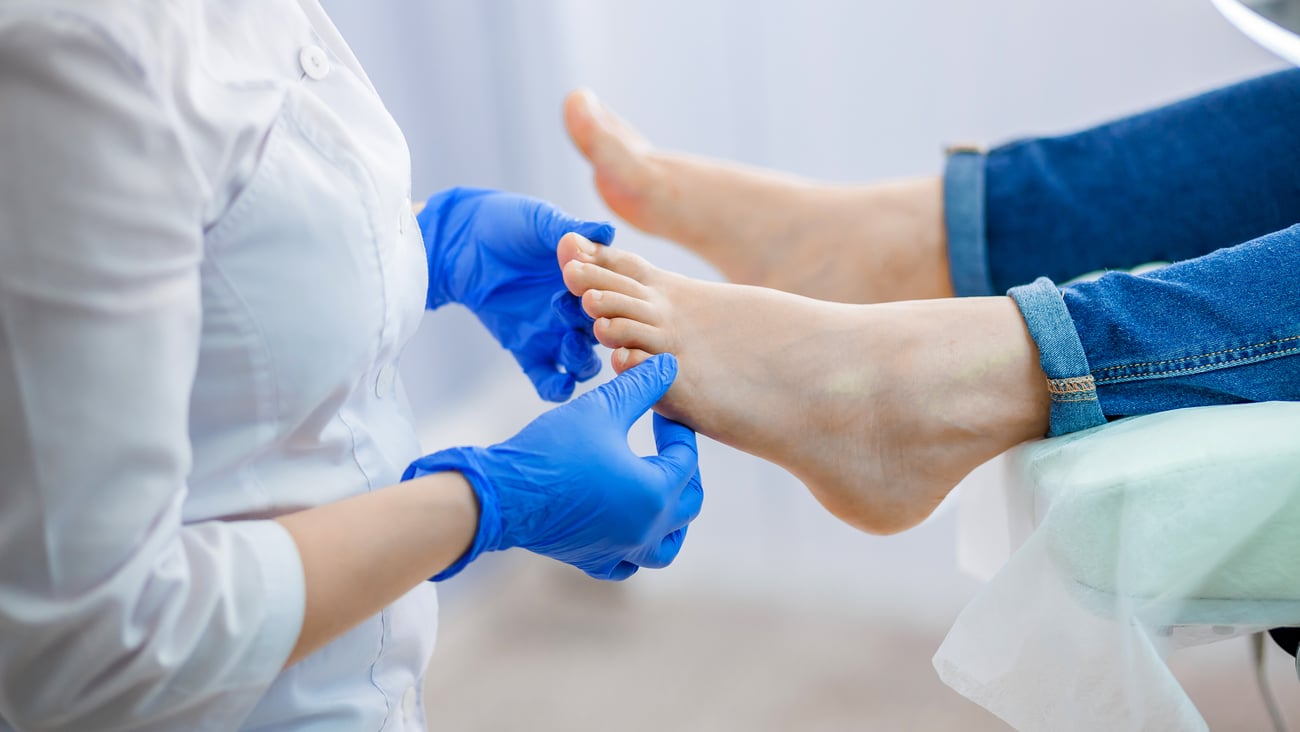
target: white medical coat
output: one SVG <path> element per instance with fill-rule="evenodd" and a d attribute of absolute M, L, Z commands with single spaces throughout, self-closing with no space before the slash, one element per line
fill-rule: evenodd
<path fill-rule="evenodd" d="M 410 211 L 409 153 L 401 133 L 316 0 L 0 0 L 0 726 L 48 730 L 421 729 L 420 678 L 434 644 L 435 590 L 427 583 L 282 674 L 281 667 L 297 638 L 303 611 L 303 578 L 295 544 L 271 517 L 394 484 L 419 450 L 394 362 L 422 316 L 427 274 L 421 237 Z"/>

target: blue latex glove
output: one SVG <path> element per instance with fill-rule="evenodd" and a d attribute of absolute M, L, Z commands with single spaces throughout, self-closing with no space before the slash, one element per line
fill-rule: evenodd
<path fill-rule="evenodd" d="M 673 356 L 660 354 L 568 404 L 541 415 L 513 438 L 489 448 L 463 447 L 450 449 L 419 459 L 406 470 L 404 480 L 436 472 L 459 471 L 470 481 L 480 506 L 479 526 L 472 547 L 452 566 L 432 579 L 436 581 L 453 576 L 483 552 L 519 547 L 565 562 L 598 579 L 623 580 L 642 567 L 663 568 L 676 558 L 690 522 L 699 514 L 703 498 L 695 436 L 689 428 L 655 414 L 653 424 L 658 455 L 640 458 L 628 448 L 627 433 L 633 423 L 667 391 L 677 373 L 677 362 Z"/>
<path fill-rule="evenodd" d="M 601 371 L 590 320 L 564 285 L 555 250 L 562 235 L 572 231 L 606 246 L 615 236 L 612 224 L 575 220 L 544 201 L 502 192 L 469 188 L 454 188 L 432 196 L 417 217 L 424 239 L 429 266 L 428 309 L 434 309 L 452 301 L 467 306 L 503 346 L 511 352 L 543 399 L 560 402 L 571 397 L 576 382 L 591 378 Z"/>

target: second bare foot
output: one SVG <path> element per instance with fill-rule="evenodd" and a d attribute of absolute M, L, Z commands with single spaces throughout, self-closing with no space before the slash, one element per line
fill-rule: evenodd
<path fill-rule="evenodd" d="M 856 303 L 951 296 L 942 221 L 941 183 L 936 177 L 868 186 L 834 186 L 738 165 L 656 150 L 645 138 L 586 91 L 578 91 L 565 100 L 565 121 L 571 137 L 592 166 L 597 190 L 614 212 L 640 230 L 678 242 L 713 264 L 732 282 L 770 287 L 823 300 Z"/>

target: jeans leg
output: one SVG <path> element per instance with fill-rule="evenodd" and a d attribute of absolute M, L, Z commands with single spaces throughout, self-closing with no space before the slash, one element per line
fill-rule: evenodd
<path fill-rule="evenodd" d="M 1115 272 L 1095 280 L 1059 288 L 1059 301 L 1048 296 L 1056 290 L 1046 278 L 1009 292 L 1022 309 L 1049 380 L 1071 379 L 1070 392 L 1086 403 L 1090 385 L 1101 416 L 1118 417 L 1188 407 L 1275 400 L 1300 401 L 1300 225 L 1246 243 L 1139 275 Z M 1057 409 L 1057 387 L 1048 382 L 1054 393 L 1051 434 L 1060 434 L 1100 423 L 1097 412 L 1082 413 L 1079 407 Z"/>
<path fill-rule="evenodd" d="M 959 295 L 991 295 L 1042 276 L 1061 282 L 1105 268 L 1128 269 L 1144 263 L 1181 261 L 1253 239 L 1300 221 L 1300 82 L 1300 70 L 1290 70 L 1253 79 L 1154 110 L 1069 135 L 1021 140 L 983 153 L 963 148 L 950 156 L 945 176 L 945 213 L 954 286 Z"/>

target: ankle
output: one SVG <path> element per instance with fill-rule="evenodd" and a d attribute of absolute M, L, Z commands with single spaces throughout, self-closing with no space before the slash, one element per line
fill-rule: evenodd
<path fill-rule="evenodd" d="M 987 460 L 1024 441 L 1041 437 L 1047 432 L 1050 400 L 1036 347 L 1014 302 L 1005 296 L 908 302 L 880 308 L 896 313 L 891 326 L 905 345 L 897 352 L 905 355 L 890 362 L 897 370 L 893 376 L 910 385 L 913 403 L 908 407 L 916 421 L 918 434 L 926 435 L 934 447 L 955 458 L 952 468 L 958 480 Z"/>
<path fill-rule="evenodd" d="M 887 182 L 858 188 L 856 207 L 866 230 L 861 240 L 873 248 L 875 266 L 871 275 L 877 287 L 877 302 L 947 298 L 953 296 L 943 213 L 942 178 L 928 177 Z"/>

